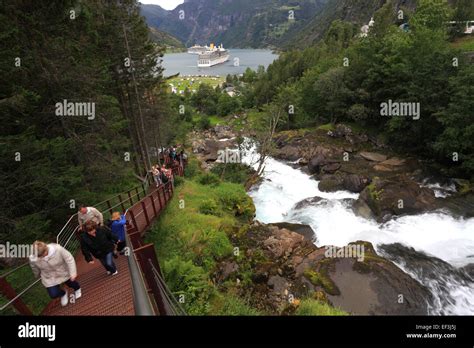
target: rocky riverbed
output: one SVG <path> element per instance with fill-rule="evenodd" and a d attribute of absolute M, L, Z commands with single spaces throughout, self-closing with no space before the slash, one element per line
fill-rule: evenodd
<path fill-rule="evenodd" d="M 317 214 L 309 219 L 316 231 L 309 226 L 298 224 L 264 224 L 257 222 L 232 236 L 234 244 L 239 246 L 246 257 L 223 261 L 215 275 L 215 283 L 238 282 L 242 297 L 248 298 L 252 304 L 268 313 L 291 314 L 297 309 L 300 299 L 311 297 L 354 314 L 401 314 L 454 313 L 473 300 L 474 282 L 472 271 L 473 262 L 462 267 L 454 267 L 449 263 L 403 244 L 391 243 L 375 247 L 370 243 L 377 229 L 385 229 L 384 224 L 401 217 L 418 215 L 443 210 L 449 212 L 449 219 L 472 217 L 474 212 L 474 197 L 471 185 L 467 181 L 458 179 L 442 179 L 441 184 L 430 182 L 430 173 L 419 159 L 395 154 L 381 142 L 356 132 L 344 125 L 337 125 L 334 130 L 291 131 L 279 133 L 275 139 L 276 147 L 272 156 L 310 175 L 317 187 L 307 190 L 300 199 L 288 196 L 287 202 L 270 200 L 267 204 L 270 210 L 281 211 L 281 220 L 276 213 L 264 221 L 305 220 L 309 214 Z M 202 162 L 204 168 L 211 168 L 218 157 L 220 151 L 237 146 L 239 134 L 235 134 L 230 127 L 218 127 L 209 131 L 192 135 L 193 151 Z M 317 219 L 321 209 L 328 211 L 341 211 L 347 219 L 347 209 L 353 210 L 357 224 L 366 219 L 370 232 L 358 235 L 372 237 L 350 239 L 334 248 L 329 240 L 341 240 L 336 235 L 328 238 L 327 221 Z M 287 185 L 271 175 L 263 180 L 262 187 L 274 180 L 270 186 Z M 363 255 L 347 255 L 346 250 L 363 250 Z M 295 190 L 299 180 L 291 176 L 288 182 Z M 456 298 L 452 294 L 453 286 L 464 295 Z M 261 203 L 255 193 L 251 193 L 259 211 Z M 335 220 L 334 234 L 344 234 L 348 231 L 340 231 Z M 442 298 L 446 298 L 444 306 L 453 306 L 450 310 L 443 312 Z M 460 247 L 448 245 L 445 255 Z M 435 235 L 433 241 L 427 240 L 426 245 L 438 243 Z M 419 231 L 423 235 L 429 235 L 429 231 Z M 336 214 L 336 219 L 345 217 Z M 283 189 L 281 198 L 286 197 Z"/>

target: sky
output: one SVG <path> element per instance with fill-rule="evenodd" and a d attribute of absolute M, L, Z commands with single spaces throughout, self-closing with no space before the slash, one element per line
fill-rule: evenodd
<path fill-rule="evenodd" d="M 184 2 L 184 0 L 139 0 L 141 3 L 146 4 L 153 4 L 158 5 L 167 10 L 171 10 L 175 8 Z"/>

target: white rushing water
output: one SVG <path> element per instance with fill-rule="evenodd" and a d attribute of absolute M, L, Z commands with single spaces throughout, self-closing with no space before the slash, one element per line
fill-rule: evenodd
<path fill-rule="evenodd" d="M 350 199 L 357 199 L 359 195 L 344 191 L 329 193 L 319 191 L 318 182 L 300 170 L 269 157 L 266 161 L 263 182 L 249 192 L 255 203 L 257 220 L 265 223 L 280 222 L 289 222 L 309 224 L 315 232 L 318 246 L 329 245 L 344 246 L 351 242 L 362 240 L 372 242 L 375 248 L 382 244 L 400 243 L 441 259 L 456 267 L 461 267 L 474 261 L 474 219 L 457 219 L 445 213 L 435 212 L 418 215 L 399 217 L 382 224 L 356 216 L 352 210 Z M 443 275 L 436 279 L 420 279 L 402 262 L 397 262 L 398 266 L 429 288 L 435 297 L 435 306 L 431 309 L 430 314 L 474 314 L 474 282 L 463 282 L 455 277 Z M 308 205 L 300 209 L 294 209 L 296 202 L 316 196 L 324 198 L 322 201 Z M 243 156 L 243 162 L 256 167 L 255 160 L 257 156 L 254 148 Z M 439 288 L 448 289 L 442 294 Z"/>

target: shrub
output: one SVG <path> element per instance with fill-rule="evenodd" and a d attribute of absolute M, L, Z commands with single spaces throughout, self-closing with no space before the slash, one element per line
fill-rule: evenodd
<path fill-rule="evenodd" d="M 183 184 L 185 179 L 183 177 L 179 176 L 175 176 L 174 179 L 174 183 L 175 187 L 177 187 Z"/>
<path fill-rule="evenodd" d="M 220 180 L 218 176 L 212 173 L 205 173 L 198 177 L 197 181 L 201 184 L 204 185 L 217 186 L 220 182 Z"/>
<path fill-rule="evenodd" d="M 223 183 L 217 188 L 216 192 L 219 198 L 219 201 L 223 204 L 225 209 L 233 211 L 236 216 L 241 216 L 245 218 L 250 219 L 255 216 L 255 207 L 252 200 L 246 193 L 243 187 L 239 185 L 230 183 Z"/>
<path fill-rule="evenodd" d="M 245 184 L 252 173 L 253 169 L 246 165 L 238 163 L 226 163 L 228 164 L 219 163 L 214 166 L 211 170 L 211 172 L 217 175 L 226 181 L 238 184 Z"/>
<path fill-rule="evenodd" d="M 345 316 L 349 314 L 339 308 L 335 308 L 325 303 L 316 300 L 310 299 L 302 300 L 297 310 L 296 311 L 296 315 L 305 316 Z"/>
<path fill-rule="evenodd" d="M 195 157 L 189 159 L 187 165 L 185 169 L 185 177 L 192 178 L 197 175 L 200 171 L 200 163 Z"/>
<path fill-rule="evenodd" d="M 208 116 L 201 116 L 197 124 L 198 128 L 202 130 L 206 130 L 210 128 L 211 126 L 211 122 Z"/>
<path fill-rule="evenodd" d="M 185 309 L 190 314 L 201 314 L 208 311 L 204 308 L 208 300 L 214 290 L 209 284 L 207 274 L 201 267 L 196 266 L 190 261 L 184 261 L 178 256 L 174 256 L 174 257 L 164 262 L 163 270 L 165 279 L 168 286 L 171 290 L 174 296 L 177 297 L 181 295 L 185 295 Z"/>
<path fill-rule="evenodd" d="M 218 208 L 216 203 L 214 200 L 210 199 L 206 200 L 204 200 L 201 204 L 199 208 L 199 212 L 206 215 L 219 215 L 217 212 Z"/>

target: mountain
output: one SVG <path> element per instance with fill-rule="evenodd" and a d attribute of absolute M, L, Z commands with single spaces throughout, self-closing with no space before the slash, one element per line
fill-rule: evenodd
<path fill-rule="evenodd" d="M 282 43 L 287 47 L 293 47 L 300 42 L 306 45 L 310 45 L 314 44 L 324 37 L 325 34 L 334 20 L 341 20 L 353 23 L 361 26 L 368 23 L 375 12 L 381 8 L 388 0 L 329 0 L 326 5 L 306 26 L 289 41 Z M 414 10 L 416 6 L 417 0 L 392 0 L 394 6 L 394 10 Z"/>
<path fill-rule="evenodd" d="M 187 49 L 182 42 L 168 33 L 165 32 L 150 26 L 149 25 L 150 38 L 155 42 L 166 48 L 167 51 L 184 51 Z"/>
<path fill-rule="evenodd" d="M 323 9 L 328 0 L 189 0 L 170 11 L 165 11 L 154 6 L 142 5 L 142 14 L 146 19 L 149 25 L 171 34 L 189 46 L 195 44 L 222 43 L 227 47 L 276 47 L 287 40 L 305 26 L 317 13 Z M 294 20 L 289 18 L 294 15 Z"/>

